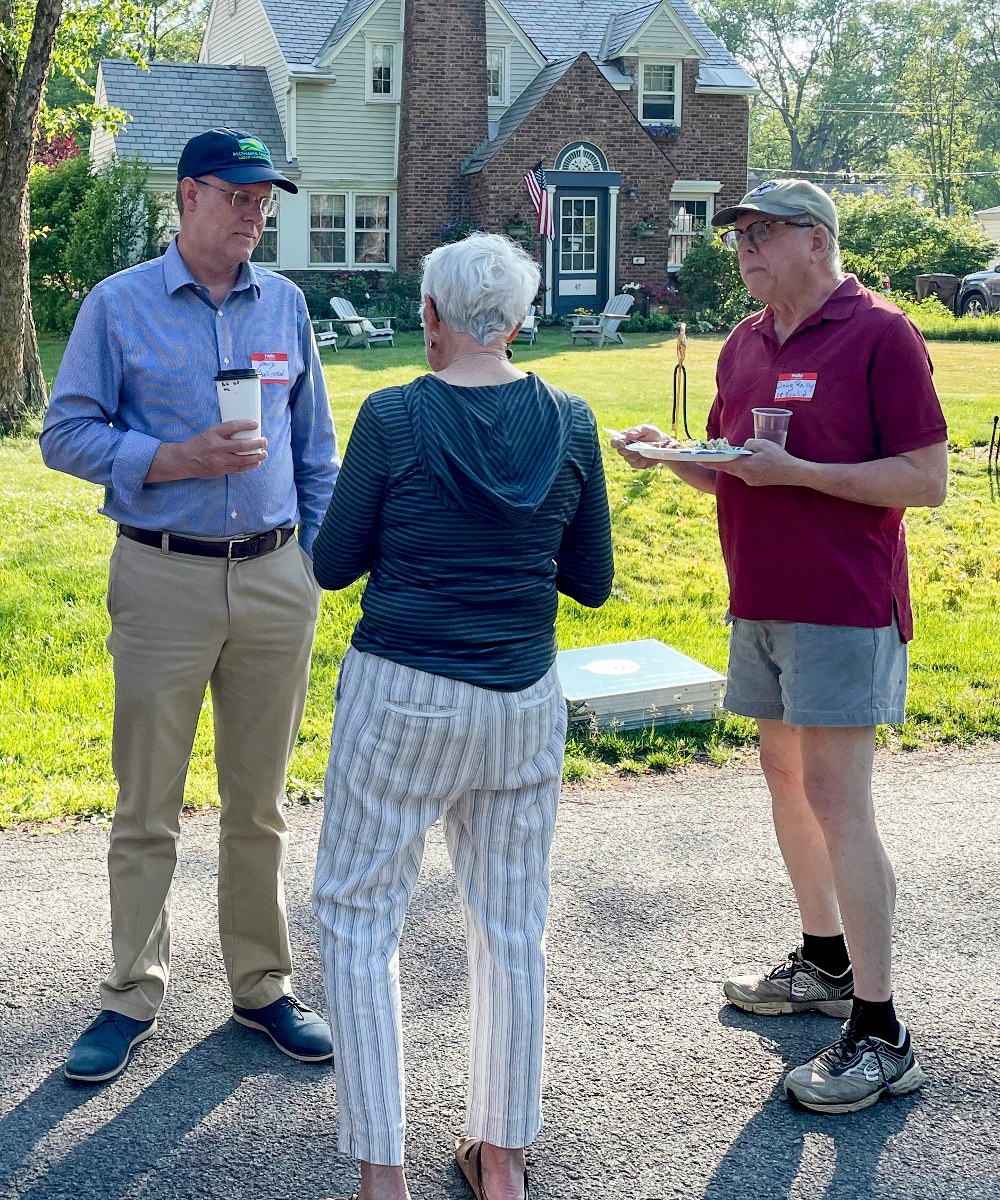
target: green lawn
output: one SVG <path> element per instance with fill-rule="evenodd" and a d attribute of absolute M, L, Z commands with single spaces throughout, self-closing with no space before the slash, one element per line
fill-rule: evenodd
<path fill-rule="evenodd" d="M 104 594 L 112 528 L 97 514 L 98 490 L 44 469 L 33 441 L 0 443 L 0 713 L 0 826 L 21 820 L 110 810 L 114 793 L 109 758 L 112 700 Z M 937 742 L 961 742 L 1000 735 L 1000 649 L 994 607 L 1000 572 L 1000 504 L 988 485 L 985 449 L 995 412 L 1000 412 L 1000 344 L 934 343 L 931 348 L 955 446 L 950 497 L 940 510 L 912 512 L 908 518 L 917 630 L 912 656 L 910 718 L 901 731 L 884 731 L 884 741 L 903 748 Z M 618 575 L 612 599 L 596 613 L 563 600 L 558 626 L 561 648 L 656 636 L 720 670 L 725 666 L 724 583 L 711 499 L 686 488 L 665 469 L 636 474 L 609 452 L 606 461 L 614 522 Z M 517 361 L 590 400 L 601 424 L 621 428 L 643 419 L 668 424 L 674 348 L 670 336 L 636 335 L 628 348 L 569 348 L 564 329 L 543 329 L 536 347 L 518 347 Z M 721 762 L 753 739 L 751 722 L 725 716 L 717 722 L 642 734 L 571 738 L 566 778 L 576 779 L 615 769 L 630 772 L 673 766 L 699 756 Z M 292 767 L 293 789 L 317 789 L 325 766 L 335 674 L 357 614 L 359 586 L 325 597 L 317 641 L 310 698 Z M 324 359 L 333 412 L 343 444 L 363 395 L 426 370 L 418 335 L 403 335 L 395 350 L 325 352 Z M 692 338 L 688 354 L 691 430 L 704 427 L 720 338 Z M 208 719 L 197 738 L 188 791 L 189 804 L 203 804 L 215 798 Z M 45 343 L 41 354 L 50 378 L 58 364 L 62 343 Z"/>

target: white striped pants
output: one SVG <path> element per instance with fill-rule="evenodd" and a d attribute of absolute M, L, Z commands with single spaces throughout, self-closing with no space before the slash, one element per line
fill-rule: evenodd
<path fill-rule="evenodd" d="M 471 1034 L 467 1127 L 469 1135 L 505 1147 L 527 1146 L 540 1131 L 545 995 L 544 937 L 549 897 L 549 857 L 560 788 L 567 716 L 554 665 L 540 681 L 517 693 L 497 692 L 416 670 L 350 648 L 342 664 L 326 786 L 326 805 L 314 892 L 334 1048 L 340 1118 L 339 1150 L 360 1160 L 384 1165 L 402 1165 L 405 1127 L 398 947 L 407 907 L 418 878 L 427 830 L 441 817 L 464 908 L 470 976 Z"/>

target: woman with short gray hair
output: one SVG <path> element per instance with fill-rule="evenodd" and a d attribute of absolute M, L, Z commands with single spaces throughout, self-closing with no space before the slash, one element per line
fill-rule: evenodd
<path fill-rule="evenodd" d="M 544 935 L 549 897 L 549 854 L 561 781 L 566 715 L 555 667 L 558 591 L 594 608 L 608 599 L 613 573 L 608 505 L 594 416 L 584 401 L 519 370 L 509 360 L 509 346 L 539 287 L 538 267 L 519 247 L 500 235 L 478 235 L 434 250 L 424 261 L 422 319 L 430 374 L 369 395 L 359 412 L 329 511 L 314 546 L 314 574 L 324 588 L 341 589 L 368 572 L 359 621 L 340 671 L 315 892 L 337 1073 L 340 1150 L 362 1161 L 359 1200 L 405 1200 L 402 1044 L 397 948 L 429 827 L 441 818 L 464 909 L 469 961 L 471 1044 L 466 1136 L 456 1146 L 458 1162 L 478 1200 L 520 1200 L 528 1194 L 523 1150 L 539 1133 L 545 991 Z"/>

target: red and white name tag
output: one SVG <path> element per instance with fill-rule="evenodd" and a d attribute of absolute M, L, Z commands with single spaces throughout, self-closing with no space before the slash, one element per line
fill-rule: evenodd
<path fill-rule="evenodd" d="M 774 394 L 774 400 L 812 400 L 817 383 L 817 373 L 786 373 L 779 375 Z"/>
<path fill-rule="evenodd" d="M 280 383 L 289 381 L 289 370 L 288 355 L 283 353 L 251 353 L 250 357 L 252 366 L 257 372 L 263 383 Z"/>

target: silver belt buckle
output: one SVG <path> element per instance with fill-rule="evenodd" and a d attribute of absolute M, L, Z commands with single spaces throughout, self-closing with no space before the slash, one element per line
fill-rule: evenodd
<path fill-rule="evenodd" d="M 227 560 L 233 561 L 233 547 L 237 545 L 242 545 L 254 540 L 259 535 L 251 535 L 244 537 L 230 540 L 227 547 Z"/>

